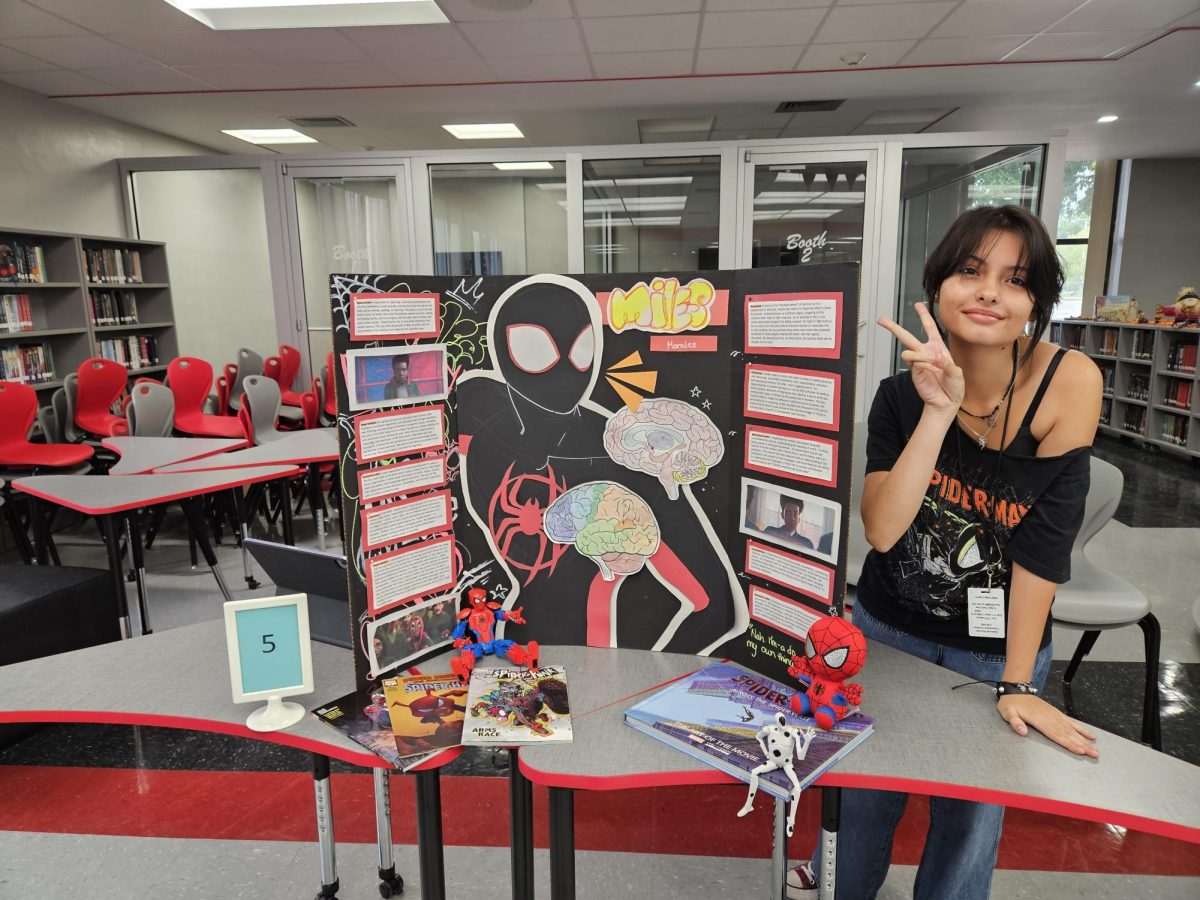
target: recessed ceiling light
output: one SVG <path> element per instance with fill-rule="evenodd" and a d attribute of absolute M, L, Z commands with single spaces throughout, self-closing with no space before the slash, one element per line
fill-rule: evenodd
<path fill-rule="evenodd" d="M 433 0 L 165 0 L 171 5 L 214 30 L 242 30 L 272 28 L 299 28 L 442 24 L 450 21 Z"/>
<path fill-rule="evenodd" d="M 238 129 L 222 130 L 223 133 L 247 142 L 260 145 L 273 144 L 316 143 L 316 140 L 293 129 L 281 128 L 283 129 Z"/>
<path fill-rule="evenodd" d="M 1095 120 L 1099 123 L 1105 124 L 1117 121 L 1119 117 L 1117 115 L 1108 115 L 1104 115 Z"/>
<path fill-rule="evenodd" d="M 532 161 L 528 162 L 515 162 L 493 163 L 494 167 L 500 170 L 510 171 L 533 170 L 553 170 L 553 164 L 548 161 Z"/>
<path fill-rule="evenodd" d="M 461 140 L 513 139 L 524 138 L 523 132 L 513 123 L 492 123 L 490 124 L 448 124 L 441 126 L 455 137 Z"/>

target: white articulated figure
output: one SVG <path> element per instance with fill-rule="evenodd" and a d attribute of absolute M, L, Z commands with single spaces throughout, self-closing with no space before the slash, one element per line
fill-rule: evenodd
<path fill-rule="evenodd" d="M 815 729 L 807 728 L 802 731 L 788 725 L 784 713 L 775 713 L 776 724 L 765 726 L 759 730 L 756 736 L 766 761 L 752 770 L 748 794 L 744 806 L 737 812 L 740 818 L 752 810 L 760 775 L 779 769 L 783 770 L 793 785 L 787 828 L 787 835 L 792 837 L 801 786 L 794 771 L 793 758 L 800 760 L 805 759 L 808 748 L 816 733 Z"/>

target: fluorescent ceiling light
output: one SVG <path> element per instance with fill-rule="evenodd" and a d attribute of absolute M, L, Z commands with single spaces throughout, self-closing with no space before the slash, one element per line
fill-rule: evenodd
<path fill-rule="evenodd" d="M 690 184 L 693 180 L 692 176 L 663 176 L 659 177 L 634 177 L 613 179 L 612 183 L 618 186 L 646 186 L 659 185 Z"/>
<path fill-rule="evenodd" d="M 584 209 L 590 211 L 619 210 L 639 211 L 652 209 L 656 210 L 683 209 L 686 205 L 687 197 L 630 197 L 628 198 L 600 198 L 588 199 L 584 201 Z"/>
<path fill-rule="evenodd" d="M 584 227 L 616 227 L 633 225 L 634 226 L 676 226 L 680 224 L 681 217 L 664 216 L 666 217 L 645 217 L 593 219 L 584 221 Z"/>
<path fill-rule="evenodd" d="M 270 129 L 238 129 L 222 130 L 223 133 L 247 142 L 259 145 L 277 144 L 316 143 L 316 140 L 293 129 L 285 128 L 272 128 Z"/>
<path fill-rule="evenodd" d="M 433 0 L 165 0 L 171 5 L 214 30 L 233 30 L 404 25 L 443 24 L 450 21 Z"/>
<path fill-rule="evenodd" d="M 507 171 L 538 170 L 553 170 L 553 164 L 548 161 L 531 161 L 529 162 L 517 162 L 493 163 L 496 169 Z"/>
<path fill-rule="evenodd" d="M 1101 116 L 1097 119 L 1097 123 L 1105 124 L 1117 121 L 1119 117 L 1116 115 L 1109 114 Z"/>
<path fill-rule="evenodd" d="M 491 123 L 489 124 L 448 124 L 441 126 L 455 137 L 462 140 L 513 139 L 524 138 L 523 132 L 513 123 Z"/>

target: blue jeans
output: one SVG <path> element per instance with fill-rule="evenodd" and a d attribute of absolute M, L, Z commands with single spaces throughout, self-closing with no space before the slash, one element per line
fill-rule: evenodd
<path fill-rule="evenodd" d="M 914 900 L 987 900 L 999 845 L 1004 811 L 1002 806 L 931 796 L 930 821 L 914 887 Z M 837 858 L 837 896 L 846 900 L 873 900 L 885 880 L 891 859 L 894 833 L 908 801 L 908 793 L 845 788 L 842 792 Z M 1002 679 L 1005 657 L 944 646 L 912 635 L 876 620 L 859 603 L 854 606 L 853 621 L 867 638 L 964 675 L 968 679 L 995 681 Z M 1048 644 L 1036 657 L 1032 681 L 1041 690 L 1050 669 L 1051 648 Z"/>

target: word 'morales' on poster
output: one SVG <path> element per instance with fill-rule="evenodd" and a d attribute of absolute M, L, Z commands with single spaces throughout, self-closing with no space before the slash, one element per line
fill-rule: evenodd
<path fill-rule="evenodd" d="M 442 406 L 423 406 L 417 408 L 364 415 L 354 418 L 357 446 L 357 458 L 360 463 L 377 459 L 384 459 L 444 448 L 444 412 Z"/>
<path fill-rule="evenodd" d="M 749 540 L 746 549 L 745 571 L 749 574 L 772 581 L 784 587 L 812 598 L 824 604 L 832 604 L 835 573 L 832 568 L 760 543 Z"/>
<path fill-rule="evenodd" d="M 448 467 L 445 455 L 439 455 L 359 471 L 360 502 L 367 503 L 420 490 L 444 486 L 448 479 Z"/>
<path fill-rule="evenodd" d="M 747 294 L 745 304 L 745 353 L 799 355 L 836 359 L 840 354 L 842 294 L 800 293 L 778 294 Z"/>
<path fill-rule="evenodd" d="M 840 417 L 841 377 L 835 373 L 751 363 L 746 367 L 744 413 L 747 417 L 763 419 L 827 430 L 838 430 Z"/>
<path fill-rule="evenodd" d="M 820 617 L 819 613 L 804 605 L 755 585 L 751 585 L 749 595 L 750 613 L 752 620 L 760 622 L 785 633 L 803 642 L 811 625 Z"/>
<path fill-rule="evenodd" d="M 350 339 L 354 341 L 431 338 L 437 338 L 441 329 L 439 294 L 385 293 L 356 293 L 350 295 Z"/>
<path fill-rule="evenodd" d="M 448 531 L 451 526 L 451 498 L 448 489 L 368 508 L 362 512 L 362 546 L 365 551 L 436 533 Z"/>
<path fill-rule="evenodd" d="M 838 443 L 828 438 L 748 424 L 745 441 L 745 464 L 747 468 L 786 478 L 790 478 L 831 487 L 836 486 Z"/>
<path fill-rule="evenodd" d="M 373 615 L 407 601 L 452 588 L 456 579 L 454 560 L 454 540 L 452 535 L 446 535 L 367 559 L 367 590 L 368 612 Z"/>

